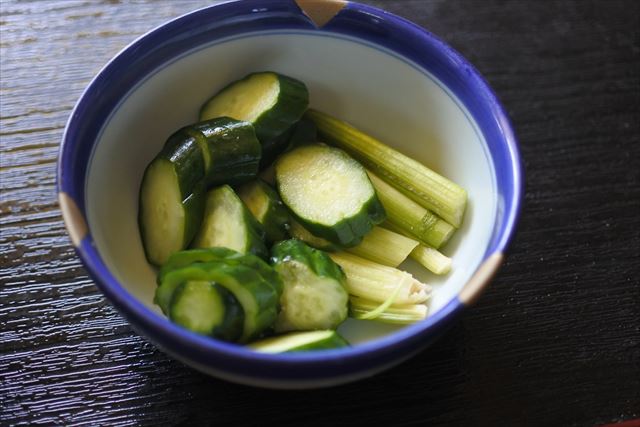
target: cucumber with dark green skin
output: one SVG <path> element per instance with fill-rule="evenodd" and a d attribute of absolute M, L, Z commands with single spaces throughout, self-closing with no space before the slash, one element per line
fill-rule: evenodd
<path fill-rule="evenodd" d="M 313 234 L 343 247 L 352 247 L 360 243 L 364 235 L 385 219 L 386 214 L 363 167 L 341 150 L 321 144 L 312 144 L 297 148 L 280 156 L 275 165 L 275 172 L 278 191 L 283 201 L 297 221 Z"/>
<path fill-rule="evenodd" d="M 343 249 L 339 246 L 325 239 L 315 236 L 295 220 L 292 220 L 289 229 L 289 233 L 291 237 L 300 240 L 304 242 L 310 246 L 321 250 L 331 252 Z"/>
<path fill-rule="evenodd" d="M 139 215 L 139 225 L 147 258 L 152 264 L 161 265 L 171 253 L 185 248 L 192 240 L 199 228 L 203 213 L 204 201 L 204 186 L 221 182 L 238 183 L 245 182 L 256 176 L 262 149 L 251 124 L 227 118 L 219 118 L 213 120 L 188 126 L 180 129 L 169 137 L 161 151 L 146 169 L 140 190 Z"/>
<path fill-rule="evenodd" d="M 263 170 L 269 167 L 281 153 L 285 151 L 289 145 L 290 139 L 294 132 L 295 124 L 280 135 L 273 139 L 262 143 L 262 157 L 260 161 L 260 170 Z"/>
<path fill-rule="evenodd" d="M 267 240 L 271 242 L 275 242 L 283 240 L 287 238 L 290 218 L 289 214 L 276 191 L 262 180 L 254 180 L 242 186 L 238 191 L 238 195 L 243 201 L 256 219 L 261 223 L 265 230 Z"/>
<path fill-rule="evenodd" d="M 159 305 L 165 314 L 169 312 L 172 299 L 177 288 L 183 283 L 190 281 L 206 281 L 218 283 L 230 291 L 239 302 L 244 311 L 243 333 L 238 341 L 245 342 L 260 335 L 264 331 L 271 327 L 275 321 L 277 314 L 278 296 L 273 286 L 266 281 L 257 271 L 240 264 L 234 265 L 224 262 L 208 262 L 194 264 L 168 272 L 163 279 L 161 285 L 157 288 L 154 301 Z"/>
<path fill-rule="evenodd" d="M 156 159 L 165 159 L 173 164 L 178 178 L 181 193 L 184 199 L 192 193 L 195 186 L 204 178 L 206 173 L 204 159 L 202 155 L 201 147 L 196 138 L 192 137 L 181 129 L 170 136 L 165 143 L 162 149 L 156 157 Z"/>
<path fill-rule="evenodd" d="M 306 110 L 309 102 L 309 95 L 305 84 L 293 78 L 273 72 L 266 71 L 249 74 L 242 79 L 231 83 L 216 94 L 203 105 L 200 112 L 200 120 L 206 120 L 223 116 L 251 122 L 255 128 L 258 139 L 264 144 L 279 136 L 300 119 Z"/>
<path fill-rule="evenodd" d="M 276 332 L 330 329 L 334 329 L 347 318 L 349 297 L 346 287 L 346 278 L 341 268 L 324 252 L 310 247 L 300 240 L 292 239 L 276 244 L 272 249 L 272 263 L 283 281 L 284 287 L 280 300 L 281 309 L 275 326 Z"/>
<path fill-rule="evenodd" d="M 279 276 L 273 268 L 260 258 L 252 254 L 242 254 L 234 250 L 222 247 L 214 247 L 216 248 L 196 249 L 192 249 L 180 251 L 171 255 L 168 260 L 160 269 L 157 280 L 158 284 L 162 283 L 165 276 L 170 272 L 193 264 L 213 262 L 224 262 L 231 265 L 243 265 L 257 271 L 267 282 L 271 284 L 279 295 L 282 293 L 283 285 Z"/>
<path fill-rule="evenodd" d="M 306 352 L 306 351 L 327 350 L 348 347 L 349 343 L 335 331 L 331 330 L 318 330 L 320 331 L 298 332 L 294 332 L 268 338 L 252 343 L 248 347 L 258 352 L 265 353 Z"/>
<path fill-rule="evenodd" d="M 317 128 L 314 122 L 304 117 L 297 122 L 281 135 L 272 140 L 262 144 L 263 150 L 263 154 L 260 163 L 260 170 L 263 170 L 270 166 L 277 157 L 284 152 L 303 145 L 317 142 Z"/>
<path fill-rule="evenodd" d="M 308 144 L 318 142 L 317 135 L 317 127 L 313 121 L 304 117 L 294 125 L 289 141 L 287 149 L 289 150 Z"/>
<path fill-rule="evenodd" d="M 265 234 L 263 227 L 254 217 L 230 186 L 224 185 L 213 189 L 207 193 L 204 217 L 199 230 L 192 243 L 192 247 L 199 248 L 226 247 L 241 253 L 252 253 L 266 259 L 268 252 L 264 242 Z"/>
<path fill-rule="evenodd" d="M 291 260 L 297 261 L 307 266 L 315 275 L 332 279 L 343 284 L 346 279 L 346 277 L 342 269 L 323 251 L 315 249 L 296 239 L 289 239 L 273 246 L 271 252 L 271 263 L 276 266 Z"/>
<path fill-rule="evenodd" d="M 218 117 L 213 119 L 199 122 L 183 128 L 185 132 L 200 142 L 200 148 L 206 148 L 203 157 L 206 166 L 205 179 L 207 186 L 215 186 L 225 184 L 234 185 L 249 181 L 257 175 L 262 153 L 262 147 L 256 136 L 254 128 L 249 122 L 236 120 L 228 117 Z"/>
<path fill-rule="evenodd" d="M 180 129 L 175 133 L 176 137 L 175 143 L 183 142 L 189 139 L 194 139 L 197 143 L 200 149 L 200 153 L 201 155 L 204 168 L 204 172 L 205 176 L 206 176 L 211 167 L 211 158 L 206 138 L 199 132 L 192 129 L 192 125 L 184 127 Z"/>
<path fill-rule="evenodd" d="M 219 284 L 206 281 L 187 281 L 178 286 L 172 296 L 168 317 L 175 323 L 197 333 L 232 342 L 238 340 L 242 335 L 244 324 L 244 312 L 241 305 L 231 292 Z"/>
<path fill-rule="evenodd" d="M 169 138 L 163 149 L 146 168 L 140 188 L 138 221 L 146 256 L 149 262 L 156 265 L 163 264 L 171 253 L 186 248 L 197 231 L 202 218 L 204 203 L 204 190 L 201 184 L 204 174 L 204 165 L 199 146 L 195 139 L 178 132 Z"/>

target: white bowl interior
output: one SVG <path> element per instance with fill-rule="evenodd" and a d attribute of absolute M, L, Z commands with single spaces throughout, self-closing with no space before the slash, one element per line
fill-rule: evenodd
<path fill-rule="evenodd" d="M 101 256 L 114 275 L 133 296 L 160 314 L 159 308 L 153 304 L 155 286 L 155 271 L 145 260 L 137 223 L 138 193 L 144 169 L 160 149 L 169 135 L 177 129 L 197 120 L 199 108 L 210 96 L 229 82 L 254 71 L 272 70 L 297 78 L 306 83 L 310 91 L 311 106 L 343 119 L 462 185 L 469 192 L 469 203 L 464 225 L 442 251 L 453 258 L 453 270 L 449 275 L 441 277 L 431 274 L 410 260 L 402 266 L 420 279 L 433 285 L 434 290 L 429 309 L 432 315 L 454 298 L 478 267 L 488 246 L 497 209 L 496 187 L 492 163 L 484 139 L 465 107 L 435 78 L 409 61 L 372 45 L 346 37 L 330 36 L 319 32 L 301 31 L 295 34 L 263 33 L 220 41 L 191 52 L 161 68 L 131 91 L 108 120 L 92 156 L 86 186 L 86 208 L 90 230 Z M 354 344 L 393 332 L 399 327 L 368 321 L 357 321 L 350 319 L 339 330 Z"/>

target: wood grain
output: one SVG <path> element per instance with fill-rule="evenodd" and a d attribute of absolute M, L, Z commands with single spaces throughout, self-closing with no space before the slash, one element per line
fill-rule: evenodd
<path fill-rule="evenodd" d="M 55 167 L 63 127 L 74 104 L 89 81 L 110 58 L 139 35 L 172 17 L 215 2 L 202 0 L 122 2 L 118 1 L 1 1 L 0 6 L 0 400 L 0 425 L 262 424 L 314 425 L 368 423 L 372 425 L 563 425 L 590 426 L 640 417 L 640 96 L 640 2 L 631 1 L 437 0 L 365 1 L 411 19 L 443 38 L 475 64 L 503 100 L 516 127 L 526 168 L 526 201 L 517 236 L 494 283 L 462 320 L 436 344 L 400 366 L 370 379 L 328 391 L 270 392 L 229 384 L 204 376 L 172 360 L 136 335 L 96 289 L 75 255 L 61 219 L 55 195 Z"/>

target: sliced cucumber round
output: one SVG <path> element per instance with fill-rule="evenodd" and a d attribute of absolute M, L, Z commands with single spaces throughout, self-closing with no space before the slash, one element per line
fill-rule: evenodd
<path fill-rule="evenodd" d="M 232 265 L 222 262 L 210 262 L 206 263 L 195 264 L 179 269 L 174 270 L 166 274 L 160 286 L 156 290 L 155 301 L 162 309 L 164 313 L 170 313 L 170 306 L 176 290 L 181 284 L 191 281 L 205 281 L 217 283 L 229 290 L 239 302 L 244 312 L 244 321 L 242 334 L 240 341 L 245 342 L 260 335 L 264 331 L 273 325 L 277 314 L 278 296 L 273 286 L 264 280 L 262 276 L 255 270 L 242 265 Z"/>
<path fill-rule="evenodd" d="M 283 285 L 279 276 L 275 270 L 268 264 L 257 256 L 250 254 L 242 254 L 231 249 L 220 247 L 215 248 L 197 249 L 192 249 L 180 251 L 175 253 L 170 256 L 167 262 L 163 265 L 158 274 L 158 284 L 162 283 L 163 279 L 170 272 L 194 264 L 219 261 L 232 265 L 236 265 L 240 264 L 255 270 L 270 284 L 271 284 L 279 295 L 282 293 Z"/>
<path fill-rule="evenodd" d="M 175 170 L 181 193 L 184 199 L 192 192 L 194 187 L 204 178 L 206 172 L 205 167 L 205 160 L 202 153 L 201 147 L 196 139 L 180 130 L 169 137 L 156 159 L 164 159 L 172 164 Z"/>
<path fill-rule="evenodd" d="M 199 334 L 208 335 L 226 341 L 234 341 L 240 338 L 243 330 L 244 320 L 244 312 L 237 299 L 225 288 L 218 284 L 205 281 L 188 281 L 178 286 L 174 293 L 170 304 L 169 317 L 173 322 Z"/>
<path fill-rule="evenodd" d="M 225 184 L 235 185 L 249 181 L 257 175 L 262 152 L 262 148 L 256 136 L 254 128 L 249 122 L 236 120 L 228 117 L 219 117 L 201 122 L 185 127 L 184 131 L 196 139 L 204 150 L 205 178 L 207 186 L 215 186 Z"/>
<path fill-rule="evenodd" d="M 262 142 L 262 157 L 260 161 L 260 170 L 266 169 L 272 165 L 274 161 L 280 154 L 286 150 L 289 144 L 295 126 L 295 124 L 283 133 L 268 141 Z"/>
<path fill-rule="evenodd" d="M 230 186 L 225 185 L 211 190 L 207 193 L 204 217 L 202 224 L 192 244 L 193 248 L 202 248 L 225 247 L 241 253 L 251 253 L 265 258 L 269 255 L 264 242 L 264 231 L 262 227 L 252 215 Z"/>
<path fill-rule="evenodd" d="M 267 184 L 261 180 L 254 180 L 241 187 L 238 191 L 238 195 L 243 201 L 256 219 L 261 223 L 265 230 L 267 239 L 271 242 L 275 242 L 283 240 L 287 238 L 290 218 L 287 210 L 276 191 Z"/>
<path fill-rule="evenodd" d="M 278 156 L 284 152 L 292 149 L 296 147 L 317 142 L 317 129 L 314 122 L 308 119 L 303 118 L 294 124 L 282 134 L 271 140 L 262 143 L 262 158 L 260 162 L 260 170 L 264 170 L 271 166 Z"/>
<path fill-rule="evenodd" d="M 298 222 L 292 219 L 289 230 L 290 235 L 294 238 L 302 241 L 306 243 L 310 246 L 318 249 L 331 252 L 341 249 L 340 246 L 334 244 L 325 239 L 318 237 L 314 235 L 305 228 Z"/>
<path fill-rule="evenodd" d="M 216 94 L 204 104 L 200 112 L 200 120 L 206 120 L 218 117 L 225 116 L 252 123 L 255 128 L 258 139 L 264 144 L 275 139 L 297 122 L 306 110 L 309 102 L 309 95 L 306 86 L 298 80 L 273 72 L 259 72 L 250 74 L 241 80 L 233 82 Z"/>
<path fill-rule="evenodd" d="M 295 332 L 268 338 L 252 343 L 248 347 L 258 352 L 267 353 L 277 353 L 307 351 L 326 350 L 348 347 L 349 343 L 335 331 L 331 330 L 320 330 L 318 331 Z"/>
<path fill-rule="evenodd" d="M 185 194 L 181 188 L 180 165 L 164 157 L 157 157 L 146 169 L 141 186 L 139 204 L 139 224 L 145 253 L 149 262 L 156 265 L 162 265 L 172 253 L 187 247 L 199 228 L 202 219 L 204 204 L 204 191 L 202 186 L 196 184 L 192 193 Z"/>
<path fill-rule="evenodd" d="M 281 309 L 275 326 L 276 332 L 329 329 L 334 329 L 348 317 L 348 294 L 345 283 L 346 279 L 341 269 L 326 253 L 308 246 L 300 240 L 293 239 L 277 243 L 272 250 L 272 259 L 275 269 L 283 280 L 284 288 L 280 300 Z"/>
<path fill-rule="evenodd" d="M 275 168 L 277 187 L 284 203 L 288 206 L 296 220 L 313 234 L 345 247 L 356 246 L 373 226 L 385 220 L 385 212 L 363 167 L 341 150 L 321 144 L 312 144 L 295 149 L 281 156 L 276 163 Z"/>
<path fill-rule="evenodd" d="M 317 128 L 314 122 L 304 117 L 296 123 L 292 129 L 291 135 L 289 139 L 289 144 L 287 148 L 292 149 L 308 144 L 314 143 L 318 141 L 317 136 Z"/>

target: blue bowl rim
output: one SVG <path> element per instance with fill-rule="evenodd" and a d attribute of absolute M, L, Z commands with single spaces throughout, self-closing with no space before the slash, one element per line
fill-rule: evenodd
<path fill-rule="evenodd" d="M 365 361 L 370 354 L 417 347 L 432 333 L 450 323 L 465 307 L 464 302 L 454 298 L 451 302 L 424 321 L 407 327 L 386 337 L 345 349 L 308 353 L 271 355 L 252 352 L 240 346 L 217 341 L 191 333 L 173 324 L 141 303 L 128 293 L 109 272 L 92 243 L 89 234 L 77 247 L 78 254 L 101 290 L 132 323 L 154 338 L 177 347 L 183 346 L 191 356 L 202 360 L 203 355 L 215 353 L 236 359 L 237 363 L 259 361 L 274 367 L 296 364 L 321 366 L 324 362 L 344 363 L 347 359 L 353 362 Z M 494 245 L 493 252 L 504 253 L 511 239 L 520 213 L 523 188 L 523 173 L 516 139 L 509 120 L 496 96 L 484 79 L 466 59 L 432 33 L 405 19 L 371 6 L 349 2 L 334 20 L 346 12 L 354 14 L 349 18 L 372 16 L 377 20 L 377 25 L 411 34 L 415 39 L 431 45 L 459 69 L 452 70 L 461 73 L 465 72 L 472 81 L 475 91 L 480 94 L 494 119 L 499 122 L 502 132 L 502 140 L 506 145 L 513 188 L 513 194 L 510 206 L 499 234 L 500 238 Z M 284 2 L 272 0 L 235 0 L 210 6 L 190 12 L 158 26 L 134 41 L 108 62 L 84 91 L 68 121 L 61 145 L 57 176 L 58 192 L 68 191 L 70 184 L 77 193 L 84 193 L 84 182 L 68 184 L 64 179 L 65 172 L 73 168 L 70 155 L 78 141 L 70 138 L 71 131 L 83 118 L 79 113 L 79 107 L 83 101 L 93 97 L 97 81 L 112 69 L 120 66 L 125 54 L 135 49 L 151 36 L 160 36 L 171 25 L 178 25 L 185 20 L 206 12 L 214 12 L 222 7 L 243 8 L 258 6 L 265 11 Z M 313 24 L 292 0 L 288 0 L 291 6 L 291 11 L 299 14 L 298 18 L 306 20 L 312 29 Z M 348 33 L 348 26 L 342 27 L 330 21 L 333 31 Z M 70 219 L 65 217 L 67 225 Z"/>

